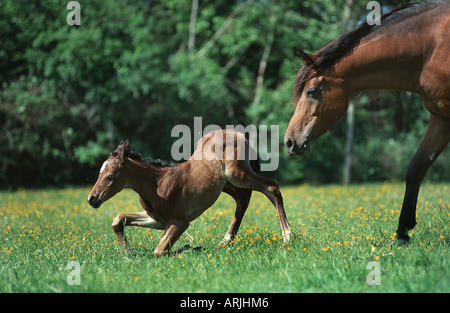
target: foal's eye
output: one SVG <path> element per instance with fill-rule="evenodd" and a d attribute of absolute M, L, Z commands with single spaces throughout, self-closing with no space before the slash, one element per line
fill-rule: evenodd
<path fill-rule="evenodd" d="M 107 178 L 108 181 L 113 181 L 115 176 L 113 175 L 108 175 Z"/>
<path fill-rule="evenodd" d="M 316 98 L 318 93 L 318 88 L 311 88 L 307 90 L 306 94 L 308 98 Z"/>

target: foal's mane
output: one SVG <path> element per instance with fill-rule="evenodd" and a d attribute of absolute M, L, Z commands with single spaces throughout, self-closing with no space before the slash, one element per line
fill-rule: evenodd
<path fill-rule="evenodd" d="M 131 153 L 127 156 L 132 160 L 137 161 L 145 165 L 155 166 L 161 168 L 170 167 L 174 166 L 174 164 L 168 161 L 163 160 L 159 159 L 147 158 L 143 158 L 140 154 L 133 152 L 129 152 Z"/>
<path fill-rule="evenodd" d="M 349 32 L 340 36 L 321 49 L 315 55 L 320 58 L 315 62 L 314 66 L 303 66 L 297 74 L 293 94 L 294 106 L 303 91 L 306 81 L 330 68 L 354 50 L 362 39 L 370 34 L 373 34 L 384 29 L 386 25 L 398 22 L 411 15 L 416 15 L 420 11 L 445 2 L 449 0 L 431 0 L 422 2 L 406 4 L 395 8 L 381 17 L 381 25 L 369 25 L 366 20 Z"/>

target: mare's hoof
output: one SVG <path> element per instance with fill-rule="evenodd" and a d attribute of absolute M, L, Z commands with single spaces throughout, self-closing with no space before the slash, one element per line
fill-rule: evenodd
<path fill-rule="evenodd" d="M 410 241 L 410 239 L 398 238 L 397 239 L 398 245 L 402 246 L 403 245 L 408 244 Z"/>
<path fill-rule="evenodd" d="M 397 240 L 399 245 L 404 245 L 409 243 L 410 241 L 410 237 L 405 233 L 406 234 L 399 235 L 397 236 Z"/>

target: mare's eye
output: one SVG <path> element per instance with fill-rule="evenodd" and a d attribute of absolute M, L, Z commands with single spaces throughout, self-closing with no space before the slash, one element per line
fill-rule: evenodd
<path fill-rule="evenodd" d="M 115 176 L 113 175 L 108 175 L 107 178 L 108 181 L 113 181 Z"/>
<path fill-rule="evenodd" d="M 311 88 L 307 90 L 306 94 L 308 98 L 316 98 L 318 93 L 318 88 Z"/>

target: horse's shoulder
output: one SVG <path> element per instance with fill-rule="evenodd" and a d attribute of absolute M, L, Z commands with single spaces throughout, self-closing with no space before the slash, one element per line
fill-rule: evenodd
<path fill-rule="evenodd" d="M 177 166 L 165 168 L 164 172 L 157 180 L 157 192 L 158 196 L 167 200 L 173 193 L 181 188 L 182 184 L 181 178 L 183 173 L 182 169 Z"/>

